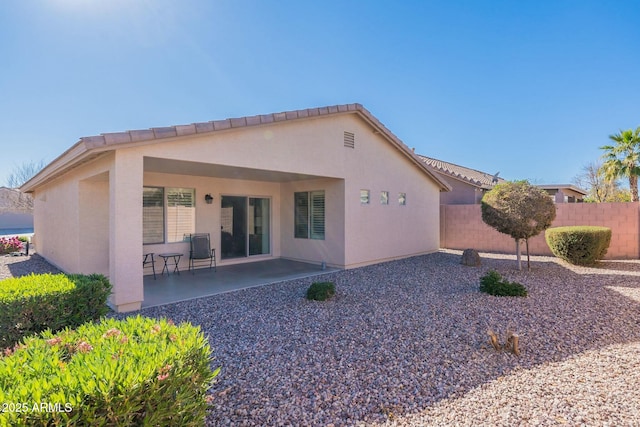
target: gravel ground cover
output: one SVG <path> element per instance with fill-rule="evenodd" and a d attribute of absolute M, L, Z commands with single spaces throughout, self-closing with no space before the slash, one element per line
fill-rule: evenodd
<path fill-rule="evenodd" d="M 33 273 L 37 274 L 50 273 L 58 273 L 61 271 L 53 266 L 37 254 L 33 254 L 28 256 L 22 256 L 0 255 L 0 280 L 12 277 L 19 277 Z"/>
<path fill-rule="evenodd" d="M 577 268 L 547 257 L 533 257 L 531 272 L 516 270 L 513 256 L 484 254 L 481 268 L 461 266 L 459 251 L 442 251 L 432 254 L 312 278 L 336 282 L 337 296 L 326 302 L 308 301 L 303 297 L 312 279 L 302 279 L 143 310 L 143 315 L 197 323 L 208 336 L 215 355 L 214 365 L 223 367 L 211 392 L 215 400 L 206 422 L 213 426 L 322 426 L 563 425 L 640 425 L 640 261 L 607 261 L 595 268 Z M 492 268 L 509 280 L 518 281 L 528 287 L 528 298 L 496 297 L 478 292 L 479 278 Z M 504 338 L 507 328 L 519 334 L 521 355 L 495 351 L 488 343 L 487 328 L 495 330 Z M 0 260 L 0 276 L 5 267 Z"/>

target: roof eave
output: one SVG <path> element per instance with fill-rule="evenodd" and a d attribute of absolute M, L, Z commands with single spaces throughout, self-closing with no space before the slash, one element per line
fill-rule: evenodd
<path fill-rule="evenodd" d="M 82 156 L 87 154 L 90 150 L 81 139 L 67 150 L 51 162 L 41 170 L 33 177 L 19 187 L 20 191 L 27 193 L 32 193 L 36 188 L 55 176 L 59 175 L 75 165 L 82 159 Z"/>
<path fill-rule="evenodd" d="M 251 116 L 184 125 L 172 126 L 103 134 L 95 136 L 83 137 L 74 145 L 58 157 L 27 182 L 20 187 L 20 191 L 32 193 L 39 186 L 83 162 L 93 154 L 112 150 L 116 147 L 149 142 L 162 139 L 209 133 L 220 131 L 271 124 L 283 121 L 305 119 L 326 116 L 336 114 L 357 114 L 411 160 L 421 170 L 438 184 L 441 191 L 451 191 L 451 186 L 433 171 L 431 167 L 423 162 L 417 155 L 365 108 L 359 103 L 348 104 Z"/>

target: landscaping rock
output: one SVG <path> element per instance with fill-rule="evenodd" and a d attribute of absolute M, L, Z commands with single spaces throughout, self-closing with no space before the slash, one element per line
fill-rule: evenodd
<path fill-rule="evenodd" d="M 465 249 L 462 255 L 461 265 L 462 264 L 466 266 L 480 266 L 481 264 L 481 259 L 478 252 L 476 250 L 472 249 Z"/>

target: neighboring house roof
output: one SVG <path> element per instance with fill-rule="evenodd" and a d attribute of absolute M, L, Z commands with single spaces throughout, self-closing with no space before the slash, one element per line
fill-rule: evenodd
<path fill-rule="evenodd" d="M 498 172 L 494 175 L 448 162 L 421 155 L 418 155 L 425 163 L 443 175 L 451 177 L 465 182 L 471 185 L 484 189 L 491 189 L 496 183 L 503 182 L 503 178 L 497 177 Z"/>
<path fill-rule="evenodd" d="M 570 184 L 545 184 L 543 185 L 537 185 L 537 188 L 538 187 L 545 190 L 552 190 L 567 189 L 583 195 L 587 195 L 588 191 Z"/>
<path fill-rule="evenodd" d="M 104 153 L 120 146 L 127 146 L 159 142 L 164 139 L 200 134 L 219 132 L 234 129 L 271 124 L 281 122 L 306 119 L 341 114 L 356 114 L 371 126 L 396 148 L 409 158 L 416 165 L 439 185 L 441 190 L 451 191 L 450 185 L 429 167 L 407 146 L 366 109 L 359 103 L 313 108 L 276 113 L 189 124 L 112 133 L 106 133 L 95 136 L 83 137 L 75 144 L 43 169 L 34 177 L 22 186 L 21 190 L 25 192 L 33 192 L 35 188 L 75 167 L 92 160 Z"/>

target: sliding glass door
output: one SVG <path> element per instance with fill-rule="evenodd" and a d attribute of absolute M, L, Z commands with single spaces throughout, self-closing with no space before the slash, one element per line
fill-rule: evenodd
<path fill-rule="evenodd" d="M 221 201 L 221 258 L 226 259 L 256 255 L 270 254 L 270 199 L 235 196 L 222 196 Z"/>

